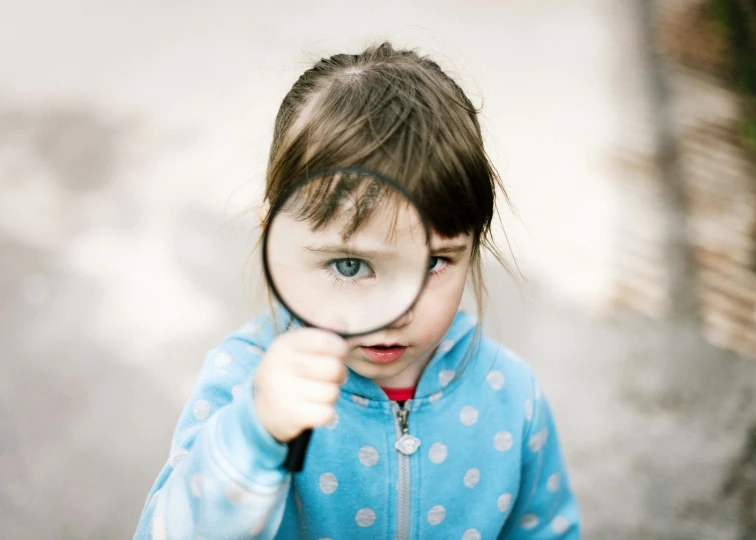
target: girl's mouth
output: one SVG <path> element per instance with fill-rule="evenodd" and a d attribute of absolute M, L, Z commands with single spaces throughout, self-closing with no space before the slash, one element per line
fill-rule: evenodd
<path fill-rule="evenodd" d="M 407 348 L 407 346 L 395 345 L 376 345 L 374 346 L 364 346 L 360 347 L 369 360 L 376 363 L 390 363 L 396 361 L 403 355 Z"/>

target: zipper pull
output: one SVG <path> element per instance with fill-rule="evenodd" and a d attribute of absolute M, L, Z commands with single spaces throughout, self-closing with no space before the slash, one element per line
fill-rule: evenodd
<path fill-rule="evenodd" d="M 397 413 L 400 429 L 403 435 L 408 433 L 408 417 L 409 411 L 401 407 Z"/>
<path fill-rule="evenodd" d="M 419 447 L 421 443 L 420 439 L 408 434 L 408 419 L 409 411 L 403 407 L 400 407 L 396 413 L 397 421 L 402 435 L 395 443 L 395 448 L 404 455 L 411 455 L 415 453 Z"/>

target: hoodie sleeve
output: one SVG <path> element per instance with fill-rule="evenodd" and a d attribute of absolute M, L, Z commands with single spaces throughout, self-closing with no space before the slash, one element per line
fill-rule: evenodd
<path fill-rule="evenodd" d="M 558 435 L 549 404 L 542 392 L 537 380 L 532 376 L 532 398 L 528 400 L 528 407 L 532 407 L 532 418 L 523 440 L 523 461 L 519 491 L 513 510 L 499 536 L 500 539 L 515 540 L 580 540 L 580 523 L 579 512 L 576 498 L 570 487 L 567 470 L 558 439 Z"/>
<path fill-rule="evenodd" d="M 134 539 L 227 539 L 252 536 L 258 538 L 274 538 L 282 517 L 290 480 L 282 466 L 288 447 L 275 441 L 258 421 L 252 395 L 252 377 L 263 353 L 259 326 L 253 325 L 252 331 L 240 331 L 226 338 L 221 346 L 209 352 L 194 390 L 181 415 L 172 440 L 170 454 L 149 495 L 135 534 Z"/>

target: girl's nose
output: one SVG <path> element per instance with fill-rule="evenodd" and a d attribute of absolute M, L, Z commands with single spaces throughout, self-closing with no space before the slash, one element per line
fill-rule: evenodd
<path fill-rule="evenodd" d="M 391 324 L 391 328 L 401 328 L 406 326 L 410 324 L 414 317 L 413 313 L 413 309 L 410 309 L 398 319 Z"/>

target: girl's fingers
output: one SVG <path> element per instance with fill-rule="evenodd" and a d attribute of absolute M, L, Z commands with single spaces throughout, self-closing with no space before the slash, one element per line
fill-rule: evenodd
<path fill-rule="evenodd" d="M 303 429 L 327 425 L 335 416 L 333 404 L 338 400 L 341 385 L 347 380 L 347 369 L 344 363 L 348 348 L 345 340 L 332 333 L 314 329 L 296 329 L 279 336 L 265 353 L 255 375 L 255 403 L 260 421 L 265 429 L 278 441 L 288 441 Z"/>
<path fill-rule="evenodd" d="M 335 384 L 311 380 L 305 382 L 301 380 L 293 383 L 291 387 L 292 393 L 291 399 L 302 404 L 302 407 L 306 407 L 311 404 L 323 404 L 330 405 L 336 402 L 339 396 L 339 386 Z"/>
<path fill-rule="evenodd" d="M 309 405 L 306 409 L 302 411 L 300 418 L 303 426 L 308 427 L 318 427 L 328 425 L 334 419 L 335 413 L 334 406 L 314 403 Z"/>
<path fill-rule="evenodd" d="M 325 355 L 344 358 L 348 351 L 348 346 L 345 340 L 332 332 L 311 328 L 300 328 L 287 332 L 284 336 L 290 347 L 295 351 L 309 355 Z"/>
<path fill-rule="evenodd" d="M 317 381 L 330 382 L 342 384 L 346 381 L 347 373 L 347 368 L 341 359 L 336 357 L 313 355 L 299 355 L 296 360 L 296 365 L 295 369 L 298 376 L 307 379 L 312 379 Z"/>

